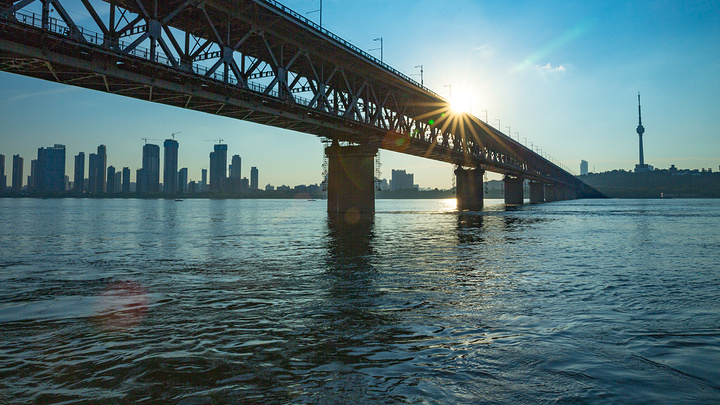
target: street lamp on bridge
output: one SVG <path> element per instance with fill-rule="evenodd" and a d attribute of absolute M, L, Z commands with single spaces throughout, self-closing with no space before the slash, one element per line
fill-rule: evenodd
<path fill-rule="evenodd" d="M 420 65 L 415 66 L 415 68 L 419 68 L 420 70 L 421 86 L 423 86 L 424 87 L 423 66 L 422 64 Z"/>
<path fill-rule="evenodd" d="M 374 41 L 378 41 L 380 42 L 380 46 L 381 47 L 377 48 L 370 49 L 370 51 L 380 50 L 381 56 L 380 61 L 381 59 L 381 63 L 384 63 L 383 56 L 383 37 L 379 37 L 372 40 Z"/>

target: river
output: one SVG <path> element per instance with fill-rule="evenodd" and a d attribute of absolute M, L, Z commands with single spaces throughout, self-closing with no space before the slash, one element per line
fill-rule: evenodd
<path fill-rule="evenodd" d="M 377 200 L 377 214 L 350 224 L 328 219 L 324 201 L 270 200 L 10 199 L 0 199 L 0 403 L 173 403 L 177 404 L 272 403 L 718 403 L 720 395 L 720 200 L 579 200 L 506 208 L 499 200 L 487 200 L 483 212 L 457 213 L 454 200 Z"/>

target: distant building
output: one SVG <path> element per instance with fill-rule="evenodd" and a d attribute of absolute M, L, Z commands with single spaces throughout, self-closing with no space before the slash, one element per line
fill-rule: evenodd
<path fill-rule="evenodd" d="M 84 184 L 85 162 L 85 152 L 79 152 L 74 159 L 74 185 L 73 189 L 74 193 L 79 195 L 83 194 L 84 190 Z"/>
<path fill-rule="evenodd" d="M 115 189 L 115 175 L 116 171 L 114 166 L 110 165 L 107 169 L 107 174 L 106 191 L 109 195 L 110 194 L 114 193 Z"/>
<path fill-rule="evenodd" d="M 28 192 L 35 192 L 36 190 L 36 179 L 38 178 L 37 171 L 37 163 L 38 163 L 37 159 L 32 159 L 31 162 L 30 172 L 30 176 L 28 176 L 27 185 L 26 187 Z"/>
<path fill-rule="evenodd" d="M 258 169 L 255 167 L 251 167 L 251 171 L 250 188 L 253 192 L 257 191 L 259 187 L 259 176 Z"/>
<path fill-rule="evenodd" d="M 178 155 L 179 143 L 173 139 L 166 139 L 164 142 L 164 173 L 163 180 L 164 192 L 171 194 L 179 192 L 178 181 Z"/>
<path fill-rule="evenodd" d="M 580 174 L 583 175 L 587 175 L 589 172 L 589 166 L 587 161 L 583 160 L 581 160 L 580 167 Z"/>
<path fill-rule="evenodd" d="M 208 182 L 207 184 L 208 176 L 208 170 L 206 169 L 201 169 L 201 181 L 199 185 L 199 192 L 203 192 L 207 191 L 207 190 Z"/>
<path fill-rule="evenodd" d="M 210 191 L 219 192 L 223 191 L 224 183 L 227 176 L 227 144 L 216 144 L 214 147 L 214 152 L 210 152 Z"/>
<path fill-rule="evenodd" d="M 106 191 L 105 173 L 107 169 L 107 150 L 105 145 L 99 145 L 97 149 L 96 168 L 97 178 L 96 187 L 94 191 L 95 193 L 100 194 Z"/>
<path fill-rule="evenodd" d="M 131 172 L 129 168 L 130 167 L 123 167 L 122 174 L 122 184 L 121 191 L 124 193 L 130 193 L 131 189 L 130 184 L 131 183 L 130 178 Z"/>
<path fill-rule="evenodd" d="M 229 178 L 238 179 L 242 178 L 241 173 L 241 157 L 238 155 L 234 155 L 232 158 L 230 168 L 230 173 Z"/>
<path fill-rule="evenodd" d="M 275 189 L 275 187 L 270 184 L 267 184 L 265 187 L 265 191 L 269 191 L 268 192 L 276 190 Z"/>
<path fill-rule="evenodd" d="M 18 155 L 13 155 L 13 160 L 12 183 L 12 190 L 19 194 L 22 190 L 23 182 L 23 173 L 24 159 Z"/>
<path fill-rule="evenodd" d="M 7 186 L 5 171 L 5 156 L 1 154 L 0 155 L 0 193 L 4 193 Z"/>
<path fill-rule="evenodd" d="M 143 183 L 140 188 L 142 193 L 156 193 L 160 191 L 159 179 L 160 177 L 160 148 L 158 145 L 150 144 L 145 144 L 143 147 L 142 167 L 143 171 Z"/>
<path fill-rule="evenodd" d="M 88 160 L 88 192 L 94 193 L 96 192 L 97 176 L 98 178 L 97 167 L 97 162 L 98 158 L 96 153 L 90 153 Z"/>
<path fill-rule="evenodd" d="M 117 194 L 121 192 L 122 190 L 122 174 L 124 174 L 120 171 L 116 171 L 114 178 L 114 188 L 113 192 Z"/>
<path fill-rule="evenodd" d="M 178 192 L 184 194 L 188 193 L 188 170 L 187 168 L 183 168 L 179 170 L 178 175 Z"/>
<path fill-rule="evenodd" d="M 390 188 L 391 190 L 414 189 L 414 175 L 403 170 L 392 170 L 391 175 L 392 175 L 391 179 Z"/>
<path fill-rule="evenodd" d="M 49 193 L 65 191 L 65 182 L 64 178 L 65 174 L 66 152 L 64 145 L 56 144 L 52 147 L 38 149 L 38 156 L 35 176 L 34 180 L 34 190 L 38 192 Z"/>
<path fill-rule="evenodd" d="M 138 194 L 142 194 L 147 193 L 147 176 L 145 170 L 145 169 L 140 168 L 142 169 L 137 169 L 136 174 L 136 191 Z"/>

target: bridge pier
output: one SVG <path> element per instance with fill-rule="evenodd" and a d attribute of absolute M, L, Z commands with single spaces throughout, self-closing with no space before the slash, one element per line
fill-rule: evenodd
<path fill-rule="evenodd" d="M 558 201 L 558 187 L 553 185 L 545 185 L 545 201 L 547 202 L 551 202 Z"/>
<path fill-rule="evenodd" d="M 367 145 L 351 146 L 341 146 L 335 141 L 324 150 L 328 158 L 328 185 L 327 210 L 329 214 L 341 214 L 349 216 L 375 212 L 375 190 L 374 163 L 378 148 Z"/>
<path fill-rule="evenodd" d="M 479 211 L 483 209 L 483 179 L 485 170 L 479 168 L 466 170 L 458 167 L 455 171 L 456 179 L 456 197 L 458 210 L 462 210 Z"/>
<path fill-rule="evenodd" d="M 545 187 L 543 183 L 539 182 L 531 181 L 529 184 L 529 194 L 530 203 L 543 203 L 545 200 Z"/>
<path fill-rule="evenodd" d="M 520 177 L 513 177 L 505 175 L 504 180 L 504 199 L 506 205 L 523 205 L 523 179 Z"/>

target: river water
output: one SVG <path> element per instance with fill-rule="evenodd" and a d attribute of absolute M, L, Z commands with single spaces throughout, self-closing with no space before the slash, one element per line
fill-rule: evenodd
<path fill-rule="evenodd" d="M 0 403 L 76 403 L 109 402 L 201 404 L 251 403 L 718 403 L 720 392 L 720 200 L 580 200 L 510 208 L 490 199 L 481 213 L 457 213 L 452 200 L 377 200 L 377 214 L 352 224 L 328 219 L 324 201 L 290 200 L 83 200 L 0 199 Z"/>

